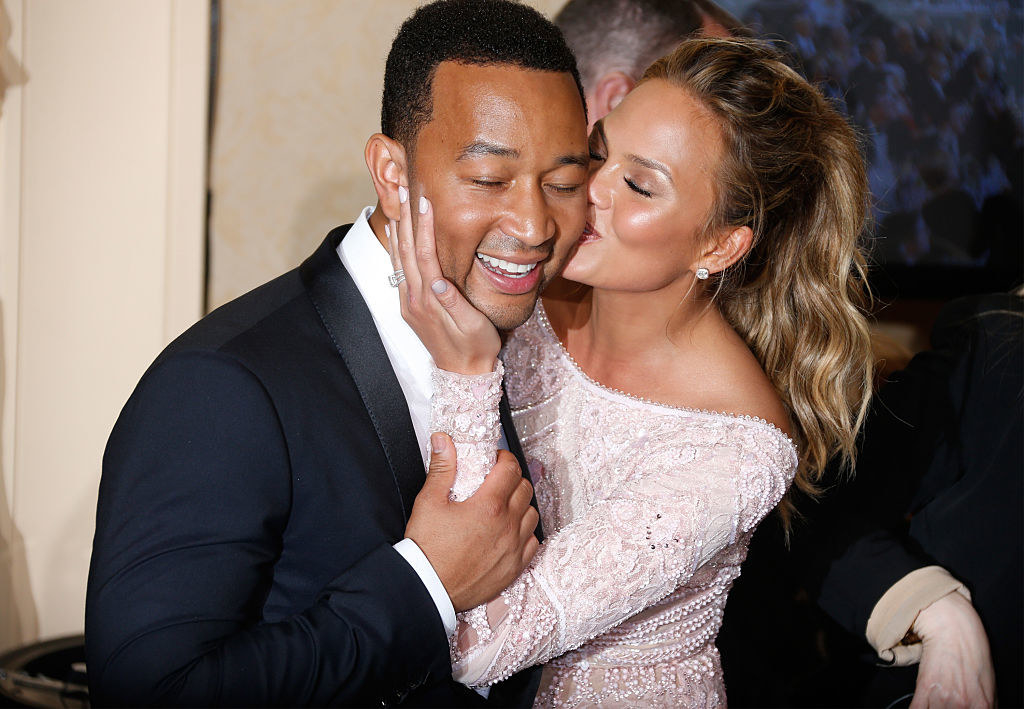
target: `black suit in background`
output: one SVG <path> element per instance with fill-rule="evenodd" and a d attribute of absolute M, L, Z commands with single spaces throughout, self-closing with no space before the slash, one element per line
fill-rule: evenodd
<path fill-rule="evenodd" d="M 388 703 L 442 706 L 483 704 L 479 695 L 452 681 L 447 640 L 439 614 L 420 578 L 391 545 L 402 539 L 413 501 L 425 476 L 406 402 L 366 305 L 335 251 L 348 227 L 336 229 L 302 266 L 214 311 L 171 344 L 147 371 L 117 421 L 105 452 L 86 611 L 86 649 L 93 705 L 362 705 Z M 539 681 L 539 667 L 493 688 L 492 705 L 530 705 Z M 511 449 L 522 459 L 505 404 L 503 422 Z"/>
<path fill-rule="evenodd" d="M 914 569 L 937 563 L 967 586 L 990 641 L 1000 707 L 1021 706 L 1024 621 L 1022 570 L 1024 563 L 1024 300 L 1016 295 L 996 294 L 959 299 L 943 308 L 932 331 L 932 349 L 919 354 L 880 391 L 866 427 L 856 477 L 849 491 L 835 495 L 841 506 L 833 519 L 819 604 L 848 629 L 864 628 L 875 602 L 892 584 Z"/>
<path fill-rule="evenodd" d="M 943 309 L 932 331 L 932 349 L 918 354 L 905 369 L 892 375 L 874 400 L 860 446 L 856 476 L 850 484 L 837 484 L 817 501 L 805 499 L 796 502 L 803 517 L 795 521 L 788 551 L 777 519 L 767 519 L 755 535 L 742 573 L 730 597 L 719 642 L 732 706 L 883 706 L 914 691 L 918 666 L 883 668 L 863 637 L 871 610 L 886 590 L 912 570 L 937 563 L 967 585 L 990 640 L 1000 707 L 1024 707 L 1021 688 L 1024 513 L 1024 302 L 1019 296 L 996 294 L 955 300 Z M 816 599 L 832 618 L 824 617 L 813 605 Z"/>

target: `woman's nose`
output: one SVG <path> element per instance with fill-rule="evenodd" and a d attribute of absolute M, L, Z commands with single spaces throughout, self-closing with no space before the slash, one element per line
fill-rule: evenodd
<path fill-rule="evenodd" d="M 605 209 L 610 203 L 609 171 L 604 163 L 592 167 L 590 173 L 588 181 L 588 201 L 598 209 Z"/>

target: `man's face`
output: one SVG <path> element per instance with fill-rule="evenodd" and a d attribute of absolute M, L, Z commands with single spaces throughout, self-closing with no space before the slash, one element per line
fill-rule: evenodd
<path fill-rule="evenodd" d="M 431 120 L 420 129 L 411 158 L 410 179 L 413 206 L 422 194 L 432 201 L 438 258 L 445 277 L 457 286 L 472 304 L 502 330 L 514 329 L 528 318 L 543 287 L 558 273 L 567 255 L 583 230 L 587 208 L 586 185 L 588 160 L 585 117 L 576 85 L 569 74 L 525 69 L 509 65 L 478 66 L 446 62 L 439 64 L 432 86 L 433 111 Z"/>

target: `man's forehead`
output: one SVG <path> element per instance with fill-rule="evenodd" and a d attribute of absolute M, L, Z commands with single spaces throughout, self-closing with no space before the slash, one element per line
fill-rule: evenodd
<path fill-rule="evenodd" d="M 432 88 L 432 116 L 422 130 L 439 138 L 461 159 L 490 155 L 516 159 L 536 138 L 538 127 L 559 131 L 571 130 L 583 121 L 582 103 L 572 77 L 569 73 L 528 69 L 510 64 L 475 65 L 453 62 L 441 62 L 435 75 Z"/>
<path fill-rule="evenodd" d="M 508 110 L 536 102 L 538 91 L 550 92 L 571 91 L 572 79 L 569 73 L 528 69 L 517 65 L 504 63 L 479 65 L 450 61 L 446 61 L 439 64 L 432 81 L 431 89 L 433 112 L 435 116 L 447 110 L 464 110 L 478 107 L 482 101 L 490 105 L 482 107 L 490 110 L 501 109 L 503 104 Z"/>

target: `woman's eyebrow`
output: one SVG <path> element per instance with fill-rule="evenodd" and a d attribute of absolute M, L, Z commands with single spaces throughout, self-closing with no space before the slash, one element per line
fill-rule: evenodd
<path fill-rule="evenodd" d="M 663 173 L 671 183 L 672 181 L 672 177 L 670 169 L 660 162 L 633 154 L 627 154 L 627 158 L 631 161 L 643 167 Z"/>

